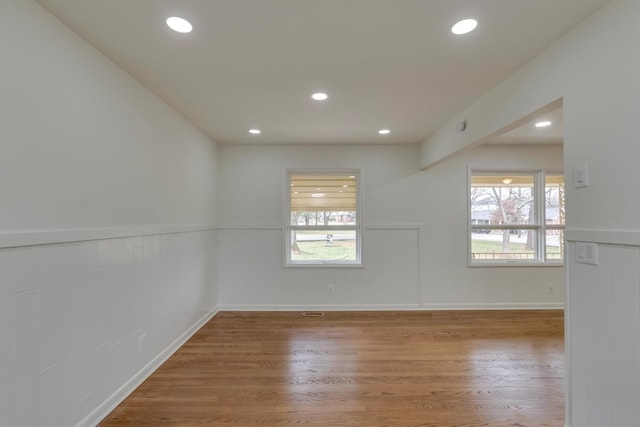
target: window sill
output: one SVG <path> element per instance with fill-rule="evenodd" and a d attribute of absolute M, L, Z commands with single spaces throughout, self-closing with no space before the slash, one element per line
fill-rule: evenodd
<path fill-rule="evenodd" d="M 284 264 L 282 268 L 364 268 L 364 264 L 360 263 L 349 264 L 321 263 L 301 263 L 299 264 L 295 263 L 290 264 Z"/>
<path fill-rule="evenodd" d="M 494 268 L 496 267 L 501 268 L 508 267 L 506 268 L 515 267 L 565 267 L 564 263 L 557 263 L 545 262 L 547 263 L 539 262 L 532 262 L 528 263 L 520 262 L 515 261 L 515 262 L 488 263 L 468 263 L 468 267 L 473 268 L 483 268 L 487 267 Z"/>

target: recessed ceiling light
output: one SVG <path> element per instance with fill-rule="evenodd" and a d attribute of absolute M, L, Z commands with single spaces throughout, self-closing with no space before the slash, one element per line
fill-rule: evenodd
<path fill-rule="evenodd" d="M 328 96 L 326 93 L 320 92 L 316 92 L 318 93 L 313 93 L 311 96 L 312 99 L 320 101 L 325 100 L 329 97 Z"/>
<path fill-rule="evenodd" d="M 550 126 L 553 123 L 550 121 L 540 121 L 535 124 L 535 127 L 541 128 Z"/>
<path fill-rule="evenodd" d="M 390 134 L 392 132 L 388 129 L 382 129 L 378 131 L 379 134 L 384 135 Z"/>
<path fill-rule="evenodd" d="M 256 135 L 261 134 L 261 130 L 257 129 L 251 129 L 250 128 L 249 133 L 252 134 Z"/>
<path fill-rule="evenodd" d="M 509 178 L 504 178 L 503 180 L 502 178 L 502 183 L 504 183 L 506 185 L 511 184 L 513 181 L 513 179 Z"/>
<path fill-rule="evenodd" d="M 178 17 L 171 17 L 166 20 L 167 25 L 173 30 L 177 32 L 183 33 L 187 33 L 191 32 L 193 28 L 192 24 L 188 21 L 182 18 Z"/>
<path fill-rule="evenodd" d="M 461 35 L 466 34 L 474 30 L 477 26 L 478 22 L 474 19 L 465 19 L 456 23 L 451 29 L 452 32 L 457 35 Z"/>

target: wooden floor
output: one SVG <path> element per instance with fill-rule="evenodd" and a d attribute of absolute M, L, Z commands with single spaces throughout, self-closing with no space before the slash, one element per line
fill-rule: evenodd
<path fill-rule="evenodd" d="M 441 427 L 564 426 L 564 379 L 563 313 L 558 311 L 451 311 L 443 312 L 329 312 L 323 317 L 304 317 L 299 313 L 256 313 L 222 312 L 215 317 L 102 422 L 101 426 L 200 426 L 204 425 L 237 426 L 436 426 Z"/>

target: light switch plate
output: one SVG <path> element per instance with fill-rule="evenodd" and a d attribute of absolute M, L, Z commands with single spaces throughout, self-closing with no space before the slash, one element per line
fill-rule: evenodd
<path fill-rule="evenodd" d="M 582 163 L 574 165 L 574 188 L 584 188 L 589 186 L 589 168 L 587 163 Z"/>

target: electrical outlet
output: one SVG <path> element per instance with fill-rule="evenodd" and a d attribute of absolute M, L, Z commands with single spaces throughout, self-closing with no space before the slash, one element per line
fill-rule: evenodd
<path fill-rule="evenodd" d="M 335 295 L 335 285 L 331 284 L 329 285 L 328 286 L 328 294 L 331 295 Z"/>
<path fill-rule="evenodd" d="M 576 250 L 576 262 L 580 263 L 596 265 L 598 264 L 598 244 L 591 242 L 576 242 L 575 246 Z"/>

